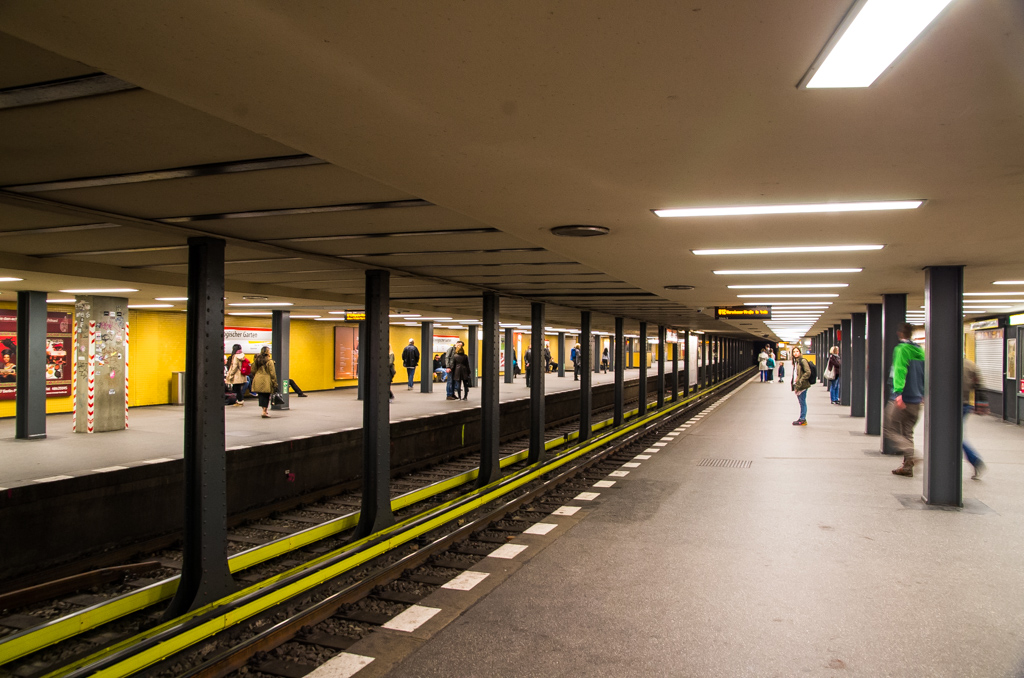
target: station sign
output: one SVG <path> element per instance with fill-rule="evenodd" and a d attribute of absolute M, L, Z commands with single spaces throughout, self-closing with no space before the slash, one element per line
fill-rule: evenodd
<path fill-rule="evenodd" d="M 366 321 L 366 314 L 365 310 L 345 310 L 345 320 L 349 322 Z"/>
<path fill-rule="evenodd" d="M 224 355 L 230 355 L 232 347 L 236 344 L 240 345 L 244 354 L 258 355 L 264 345 L 272 348 L 272 328 L 244 327 L 224 327 Z"/>
<path fill-rule="evenodd" d="M 720 307 L 715 307 L 715 319 L 744 318 L 750 318 L 762 320 L 771 320 L 771 306 L 742 306 Z"/>
<path fill-rule="evenodd" d="M 997 318 L 987 320 L 972 322 L 969 327 L 973 330 L 995 329 L 999 327 L 999 321 Z"/>

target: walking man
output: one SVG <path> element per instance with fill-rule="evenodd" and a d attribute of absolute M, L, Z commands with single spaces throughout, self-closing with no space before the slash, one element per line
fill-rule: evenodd
<path fill-rule="evenodd" d="M 415 373 L 420 357 L 420 353 L 414 343 L 414 339 L 410 338 L 408 344 L 403 351 L 402 356 L 404 366 L 407 370 L 408 376 L 408 390 L 413 390 L 413 385 Z"/>
<path fill-rule="evenodd" d="M 911 340 L 913 328 L 909 323 L 903 323 L 897 333 L 900 341 L 894 349 L 891 378 L 892 394 L 885 410 L 885 437 L 891 440 L 894 448 L 902 452 L 904 456 L 904 461 L 902 466 L 891 472 L 896 475 L 912 477 L 915 460 L 913 430 L 919 418 L 924 395 L 925 359 L 925 351 Z"/>
<path fill-rule="evenodd" d="M 524 367 L 526 375 L 526 385 L 528 389 L 532 387 L 532 381 L 531 372 L 530 368 L 532 359 L 532 346 L 526 350 L 524 357 Z"/>
<path fill-rule="evenodd" d="M 963 368 L 962 394 L 963 398 L 963 419 L 965 424 L 969 413 L 975 409 L 970 403 L 970 395 L 974 392 L 976 404 L 980 395 L 976 393 L 980 381 L 978 370 L 974 362 L 964 359 Z M 986 469 L 986 465 L 971 445 L 964 438 L 962 442 L 964 454 L 974 468 L 972 479 L 979 480 Z"/>

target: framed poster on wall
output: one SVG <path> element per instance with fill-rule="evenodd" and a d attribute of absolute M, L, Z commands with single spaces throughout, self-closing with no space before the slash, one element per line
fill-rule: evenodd
<path fill-rule="evenodd" d="M 335 380 L 350 379 L 357 379 L 358 352 L 359 350 L 358 327 L 335 326 L 335 359 Z"/>
<path fill-rule="evenodd" d="M 71 370 L 69 366 L 72 344 L 72 318 L 70 313 L 58 312 L 47 312 L 46 346 L 46 397 L 65 397 L 71 394 Z M 16 400 L 17 362 L 17 310 L 5 310 L 0 312 L 0 400 Z"/>
<path fill-rule="evenodd" d="M 1016 337 L 1006 339 L 1006 378 L 1013 380 L 1017 378 L 1017 354 L 1016 356 L 1017 341 Z"/>

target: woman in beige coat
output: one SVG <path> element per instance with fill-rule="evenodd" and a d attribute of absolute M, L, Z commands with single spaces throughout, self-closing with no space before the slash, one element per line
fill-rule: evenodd
<path fill-rule="evenodd" d="M 236 401 L 233 406 L 243 406 L 244 386 L 246 383 L 246 376 L 241 371 L 244 356 L 240 344 L 234 344 L 232 350 L 225 378 L 226 385 L 236 394 Z"/>
<path fill-rule="evenodd" d="M 258 396 L 263 418 L 271 418 L 268 412 L 271 394 L 275 393 L 278 387 L 275 364 L 271 357 L 269 347 L 264 346 L 254 361 L 254 373 L 252 389 Z"/>

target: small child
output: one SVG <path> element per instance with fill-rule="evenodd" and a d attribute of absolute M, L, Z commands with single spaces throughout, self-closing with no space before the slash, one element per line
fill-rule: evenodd
<path fill-rule="evenodd" d="M 778 382 L 783 384 L 785 373 L 785 363 L 780 360 L 779 363 L 779 373 L 778 371 L 779 377 Z"/>

